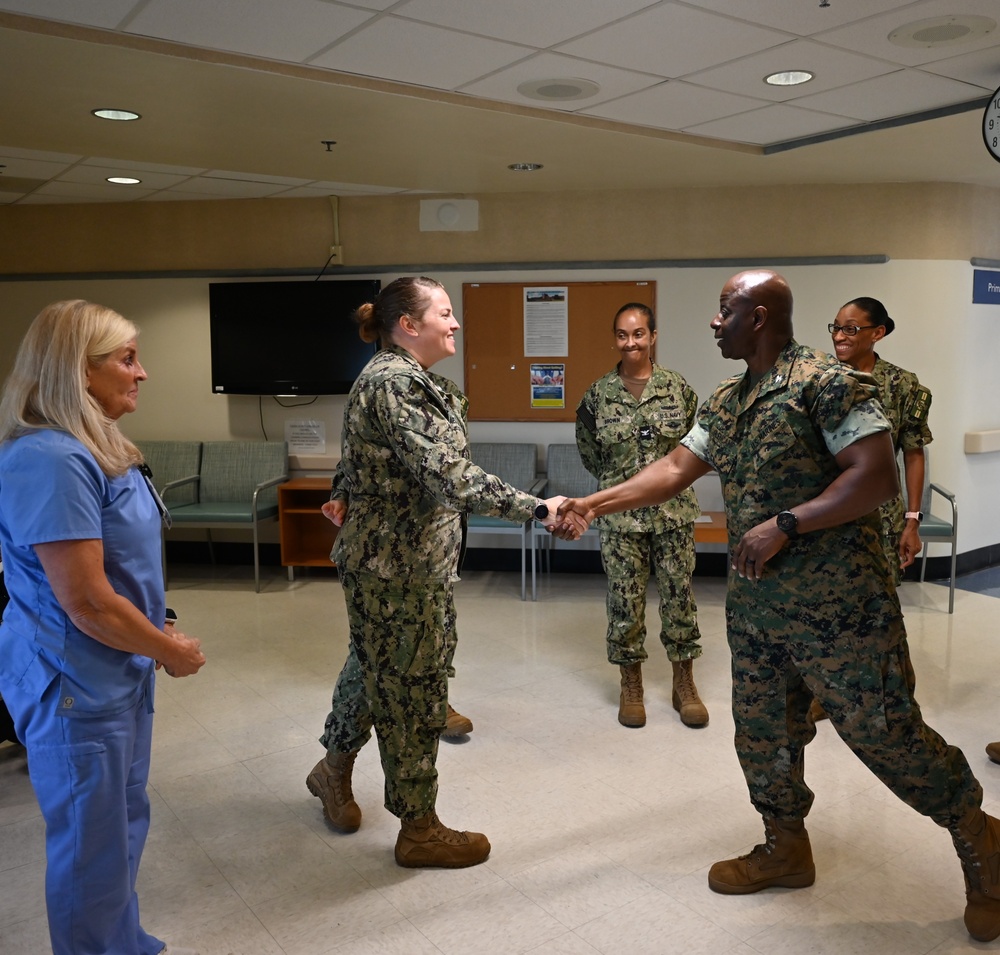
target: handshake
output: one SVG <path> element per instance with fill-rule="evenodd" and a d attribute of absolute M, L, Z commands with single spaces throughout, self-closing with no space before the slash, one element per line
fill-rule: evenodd
<path fill-rule="evenodd" d="M 582 499 L 572 499 L 559 495 L 543 501 L 536 511 L 536 520 L 557 538 L 565 540 L 578 540 L 587 529 L 594 516 L 592 511 L 585 506 Z M 547 509 L 547 515 L 539 516 L 543 504 Z"/>

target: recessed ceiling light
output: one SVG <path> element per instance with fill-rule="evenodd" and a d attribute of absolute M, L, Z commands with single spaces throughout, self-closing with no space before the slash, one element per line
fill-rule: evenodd
<path fill-rule="evenodd" d="M 561 102 L 585 99 L 592 97 L 600 91 L 599 85 L 591 80 L 577 78 L 553 78 L 527 81 L 518 85 L 517 90 L 521 95 L 531 99 L 549 102 Z"/>
<path fill-rule="evenodd" d="M 923 19 L 902 26 L 891 32 L 888 36 L 889 41 L 896 45 L 907 47 L 934 48 L 968 43 L 986 36 L 998 27 L 996 21 L 984 16 L 964 15 L 957 15 Z"/>
<path fill-rule="evenodd" d="M 507 168 L 513 171 L 524 172 L 532 172 L 543 168 L 543 165 L 538 163 L 524 162 L 515 163 L 509 164 Z"/>
<path fill-rule="evenodd" d="M 803 84 L 813 79 L 815 75 L 809 71 L 801 70 L 778 71 L 765 77 L 764 80 L 767 84 L 775 86 L 794 86 Z"/>
<path fill-rule="evenodd" d="M 91 111 L 94 116 L 107 120 L 122 121 L 128 121 L 140 119 L 140 114 L 133 111 L 120 109 L 108 108 L 100 108 Z"/>
<path fill-rule="evenodd" d="M 140 179 L 132 177 L 121 177 L 117 176 L 115 177 L 107 177 L 106 181 L 113 184 L 132 185 L 141 183 Z"/>

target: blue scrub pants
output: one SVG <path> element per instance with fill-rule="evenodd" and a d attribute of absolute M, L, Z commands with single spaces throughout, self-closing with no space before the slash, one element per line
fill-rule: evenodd
<path fill-rule="evenodd" d="M 46 901 L 53 955 L 158 955 L 166 943 L 146 933 L 140 926 L 135 882 L 149 826 L 150 810 L 147 793 L 153 712 L 153 680 L 134 707 L 109 717 L 57 716 L 58 680 L 54 680 L 39 702 L 7 683 L 0 690 L 14 718 L 18 736 L 27 747 L 29 773 L 46 825 Z"/>

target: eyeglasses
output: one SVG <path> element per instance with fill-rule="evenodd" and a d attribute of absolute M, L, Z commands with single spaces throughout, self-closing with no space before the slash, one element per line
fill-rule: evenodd
<path fill-rule="evenodd" d="M 848 337 L 855 337 L 859 330 L 875 328 L 879 326 L 838 325 L 831 322 L 828 326 L 828 330 L 831 335 L 841 332 Z"/>

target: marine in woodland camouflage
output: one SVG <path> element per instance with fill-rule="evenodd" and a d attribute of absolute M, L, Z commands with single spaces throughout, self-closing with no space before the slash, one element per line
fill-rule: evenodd
<path fill-rule="evenodd" d="M 876 361 L 871 373 L 877 384 L 880 403 L 890 424 L 894 447 L 897 453 L 908 450 L 920 449 L 932 442 L 932 435 L 927 423 L 932 397 L 930 391 L 920 383 L 916 375 L 876 356 Z M 901 582 L 902 574 L 899 564 L 899 543 L 904 527 L 905 500 L 906 488 L 902 486 L 900 495 L 880 507 L 883 529 L 883 542 L 896 585 Z"/>
<path fill-rule="evenodd" d="M 736 747 L 754 806 L 762 815 L 794 820 L 807 814 L 813 797 L 803 778 L 803 751 L 816 729 L 805 717 L 814 694 L 847 744 L 898 797 L 942 825 L 952 825 L 981 802 L 982 791 L 961 751 L 949 745 L 924 723 L 906 682 L 909 663 L 901 612 L 881 541 L 881 522 L 877 511 L 855 521 L 795 538 L 767 563 L 763 578 L 756 583 L 730 572 L 727 600 L 727 622 L 732 661 Z M 817 495 L 841 473 L 833 456 L 862 437 L 890 428 L 879 406 L 874 380 L 792 340 L 769 371 L 755 385 L 746 374 L 724 381 L 700 410 L 695 428 L 681 443 L 720 472 L 731 547 L 752 527 Z"/>

